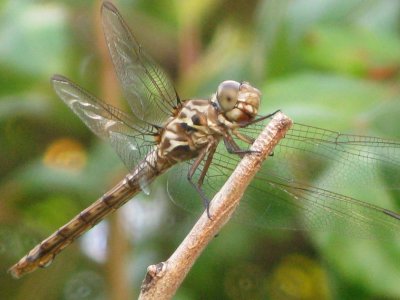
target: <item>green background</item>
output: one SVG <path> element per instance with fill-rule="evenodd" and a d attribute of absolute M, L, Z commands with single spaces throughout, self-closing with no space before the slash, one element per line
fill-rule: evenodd
<path fill-rule="evenodd" d="M 101 31 L 100 1 L 0 1 L 0 299 L 128 299 L 137 297 L 147 266 L 168 259 L 197 218 L 172 204 L 165 191 L 165 177 L 151 186 L 149 195 L 140 195 L 63 252 L 50 267 L 14 281 L 6 270 L 36 244 L 96 199 L 124 175 L 127 171 L 109 146 L 95 137 L 73 113 L 57 98 L 48 80 L 55 73 L 63 74 L 115 106 L 129 108 L 120 96 Z M 171 76 L 182 99 L 197 97 L 205 98 L 214 92 L 219 82 L 228 79 L 249 81 L 263 92 L 262 114 L 280 109 L 297 122 L 346 132 L 396 138 L 400 137 L 400 1 L 248 0 L 114 1 L 142 45 Z M 198 260 L 176 295 L 175 299 L 357 299 L 400 298 L 400 241 L 369 240 L 345 237 L 324 242 L 313 233 L 290 231 L 263 231 L 230 223 L 209 246 Z M 400 199 L 394 197 L 391 202 L 400 210 Z"/>

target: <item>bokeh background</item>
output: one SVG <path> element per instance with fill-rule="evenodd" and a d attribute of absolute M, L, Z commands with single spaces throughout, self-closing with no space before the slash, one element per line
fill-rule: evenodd
<path fill-rule="evenodd" d="M 48 80 L 55 72 L 65 75 L 115 106 L 127 109 L 114 75 L 101 30 L 100 15 L 101 1 L 57 1 L 1 0 L 0 5 L 0 299 L 131 299 L 137 297 L 147 265 L 168 259 L 197 218 L 169 202 L 165 189 L 165 177 L 151 186 L 149 195 L 140 195 L 111 217 L 101 223 L 62 253 L 49 268 L 37 271 L 19 280 L 13 280 L 6 270 L 36 244 L 96 199 L 124 175 L 126 170 L 110 147 L 93 135 L 75 115 L 57 98 Z M 114 1 L 137 37 L 148 51 L 172 77 L 181 98 L 208 97 L 223 79 L 247 80 L 263 92 L 262 114 L 280 109 L 298 122 L 346 132 L 400 138 L 400 2 L 395 0 L 295 0 L 191 0 L 122 0 Z M 327 243 L 315 238 L 313 232 L 279 231 L 262 231 L 230 223 L 200 257 L 176 295 L 178 299 L 400 299 L 400 242 L 343 237 Z M 400 211 L 400 199 L 393 197 L 390 205 Z"/>

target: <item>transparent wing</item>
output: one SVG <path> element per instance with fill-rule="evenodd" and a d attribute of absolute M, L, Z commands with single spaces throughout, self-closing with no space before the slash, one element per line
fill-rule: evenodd
<path fill-rule="evenodd" d="M 377 200 L 376 197 L 383 197 L 382 189 L 386 186 L 390 193 L 398 189 L 400 161 L 400 142 L 370 137 L 348 135 L 296 123 L 276 148 L 273 156 L 269 157 L 247 190 L 235 217 L 243 222 L 270 229 L 274 227 L 293 229 L 318 230 L 326 230 L 357 237 L 386 236 L 392 234 L 400 235 L 400 216 L 392 211 L 356 199 L 368 200 L 372 203 Z M 240 160 L 236 155 L 228 155 L 221 142 L 206 176 L 203 188 L 210 199 L 220 189 Z M 189 211 L 203 211 L 202 203 L 195 191 L 187 184 L 185 178 L 190 162 L 172 170 L 169 177 L 168 190 L 173 201 Z M 255 124 L 241 131 L 246 134 L 253 137 L 257 136 L 266 124 Z M 360 195 L 354 187 L 359 186 L 364 193 Z M 201 168 L 195 173 L 198 179 Z"/>
<path fill-rule="evenodd" d="M 139 118 L 149 123 L 162 127 L 166 120 L 171 116 L 179 101 L 177 94 L 171 82 L 163 71 L 143 50 L 131 32 L 117 9 L 110 2 L 105 2 L 102 7 L 102 17 L 103 27 L 108 48 L 114 64 L 117 75 L 123 88 L 124 94 L 134 114 Z"/>
<path fill-rule="evenodd" d="M 118 109 L 99 100 L 80 87 L 63 76 L 56 75 L 52 77 L 52 83 L 55 90 L 58 95 L 80 118 L 96 135 L 110 142 L 111 144 L 130 171 L 154 148 L 154 140 L 151 136 L 157 133 L 156 129 L 148 124 L 134 117 L 126 114 Z"/>

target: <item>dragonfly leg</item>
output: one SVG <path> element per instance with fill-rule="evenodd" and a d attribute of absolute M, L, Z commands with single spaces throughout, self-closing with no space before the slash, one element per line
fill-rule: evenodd
<path fill-rule="evenodd" d="M 252 144 L 254 143 L 255 139 L 239 132 L 235 129 L 231 131 L 236 137 L 243 141 L 247 143 Z M 251 153 L 259 153 L 256 151 L 248 151 Z M 269 156 L 273 156 L 274 154 L 273 152 L 269 154 Z M 229 153 L 229 150 L 228 151 Z"/>
<path fill-rule="evenodd" d="M 228 134 L 223 137 L 224 144 L 228 152 L 229 153 L 233 154 L 237 154 L 242 158 L 243 158 L 245 154 L 259 153 L 256 151 L 255 151 L 247 149 L 241 149 L 234 140 L 231 135 Z"/>
<path fill-rule="evenodd" d="M 207 197 L 202 189 L 202 187 L 205 176 L 212 161 L 213 156 L 216 150 L 217 143 L 212 142 L 201 152 L 189 170 L 188 175 L 187 173 L 187 178 L 190 183 L 196 190 L 199 194 L 202 200 L 206 210 L 208 218 L 212 220 L 209 210 L 210 201 Z M 208 153 L 208 155 L 204 165 L 197 183 L 194 183 L 192 179 L 195 172 Z"/>
<path fill-rule="evenodd" d="M 236 129 L 232 129 L 232 133 L 238 138 L 243 141 L 249 144 L 253 144 L 255 140 L 255 139 L 240 132 Z M 250 125 L 264 120 L 269 118 L 273 116 L 277 113 L 281 111 L 280 110 L 276 110 L 276 111 L 272 113 L 265 116 L 260 117 L 252 121 L 239 124 L 239 128 L 242 128 Z M 273 153 L 272 153 L 268 156 L 273 156 Z"/>
<path fill-rule="evenodd" d="M 233 128 L 232 132 L 236 137 L 245 142 L 251 145 L 252 144 L 254 143 L 255 139 L 244 134 L 239 132 L 238 130 L 234 129 Z"/>
<path fill-rule="evenodd" d="M 279 112 L 281 112 L 281 110 L 279 109 L 272 113 L 265 116 L 262 116 L 253 120 L 248 122 L 244 122 L 238 123 L 240 129 L 241 128 L 242 128 L 259 122 L 272 117 Z"/>

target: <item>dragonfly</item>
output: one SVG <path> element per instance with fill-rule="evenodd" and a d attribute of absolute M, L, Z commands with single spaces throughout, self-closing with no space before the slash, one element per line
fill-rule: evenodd
<path fill-rule="evenodd" d="M 214 94 L 208 99 L 194 99 L 182 101 L 167 75 L 144 50 L 132 33 L 116 7 L 108 2 L 103 2 L 101 10 L 105 39 L 119 80 L 132 113 L 128 114 L 98 99 L 80 86 L 60 75 L 52 76 L 52 83 L 56 93 L 66 104 L 96 135 L 110 143 L 130 172 L 109 191 L 38 245 L 10 269 L 11 274 L 18 278 L 41 267 L 47 267 L 61 251 L 88 230 L 147 187 L 155 178 L 169 170 L 167 191 L 173 202 L 192 212 L 205 211 L 209 214 L 209 200 L 222 186 L 243 156 L 250 153 L 249 146 L 267 124 L 269 116 L 258 116 L 262 92 L 248 83 L 228 80 L 221 83 Z M 265 228 L 279 228 L 329 231 L 364 238 L 385 236 L 394 237 L 400 232 L 400 214 L 361 200 L 351 194 L 351 188 L 357 186 L 371 194 L 385 186 L 389 192 L 396 193 L 400 171 L 400 142 L 376 137 L 350 135 L 302 124 L 294 124 L 255 177 L 245 193 L 235 217 L 239 221 Z"/>

